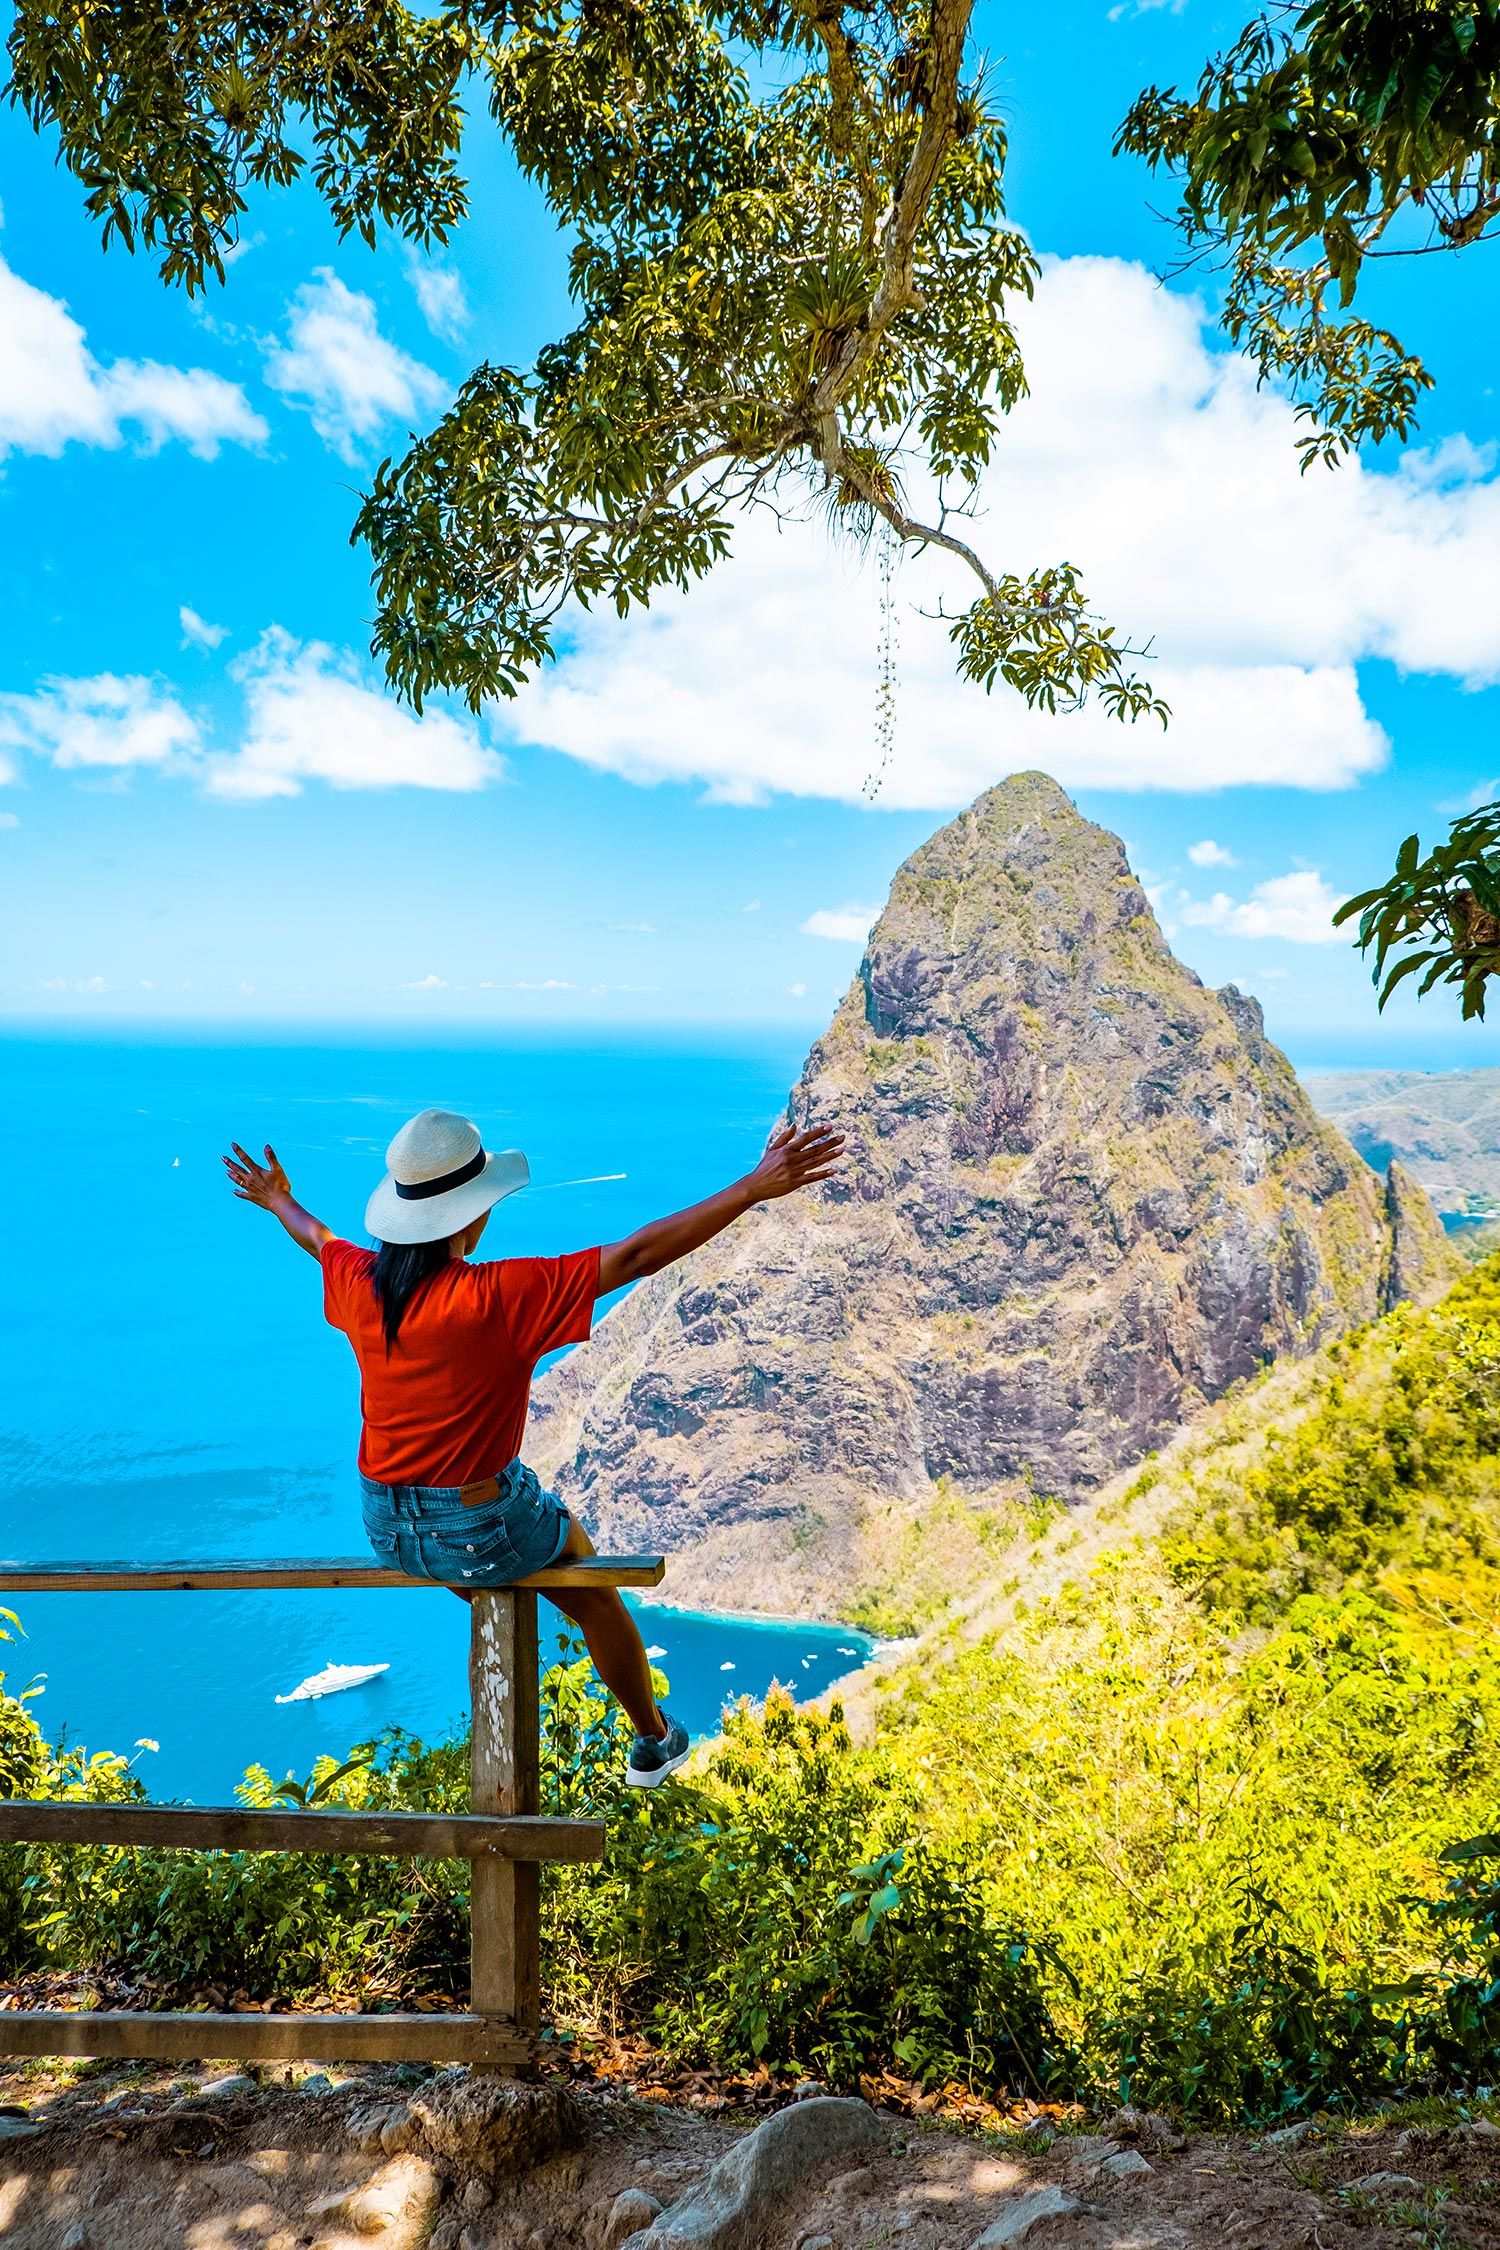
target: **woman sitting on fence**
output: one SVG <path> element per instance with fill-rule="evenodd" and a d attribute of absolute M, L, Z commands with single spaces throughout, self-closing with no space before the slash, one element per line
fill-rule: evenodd
<path fill-rule="evenodd" d="M 223 1160 L 237 1195 L 273 1213 L 293 1240 L 321 1262 L 326 1320 L 347 1334 L 360 1368 L 363 1430 L 359 1456 L 366 1531 L 379 1560 L 467 1595 L 595 1551 L 585 1530 L 519 1459 L 534 1368 L 544 1354 L 588 1338 L 597 1299 L 673 1264 L 714 1237 L 750 1208 L 830 1177 L 844 1143 L 832 1130 L 779 1128 L 753 1172 L 716 1195 L 608 1246 L 555 1257 L 469 1262 L 496 1202 L 528 1183 L 527 1161 L 518 1151 L 485 1152 L 476 1126 L 451 1112 L 428 1109 L 408 1122 L 389 1145 L 387 1174 L 366 1207 L 373 1252 L 340 1239 L 295 1201 L 284 1169 L 268 1144 L 260 1165 L 237 1143 Z M 616 1589 L 569 1588 L 548 1596 L 581 1631 L 596 1669 L 637 1728 L 626 1775 L 630 1785 L 653 1788 L 686 1759 L 687 1731 L 655 1704 L 643 1638 Z"/>

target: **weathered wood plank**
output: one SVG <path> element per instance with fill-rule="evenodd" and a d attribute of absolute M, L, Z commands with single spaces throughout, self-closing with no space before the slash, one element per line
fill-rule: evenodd
<path fill-rule="evenodd" d="M 472 1600 L 470 1674 L 472 1720 L 471 1805 L 476 1812 L 517 1816 L 534 1813 L 538 1798 L 537 1596 L 528 1590 L 477 1592 Z M 494 1858 L 474 1863 L 471 1875 L 471 2004 L 476 2014 L 507 2019 L 531 2033 L 540 2021 L 539 1867 Z"/>
<path fill-rule="evenodd" d="M 0 2010 L 0 2055 L 68 2055 L 174 2059 L 317 2060 L 333 2063 L 376 2061 L 465 2062 L 491 2070 L 513 2070 L 532 2058 L 532 2042 L 513 2027 L 466 2013 L 331 2014 L 327 2015 Z"/>
<path fill-rule="evenodd" d="M 603 1856 L 604 1823 L 529 1814 L 518 1817 L 316 1808 L 305 1811 L 141 1804 L 111 1805 L 78 1802 L 0 1801 L 0 1841 L 263 1852 L 297 1851 L 514 1860 L 525 1863 L 592 1860 Z"/>
<path fill-rule="evenodd" d="M 413 1577 L 357 1557 L 320 1560 L 272 1560 L 252 1562 L 21 1562 L 0 1560 L 0 1593 L 101 1591 L 106 1592 L 206 1591 L 343 1588 L 423 1588 L 446 1591 L 431 1580 Z M 650 1555 L 610 1556 L 599 1555 L 555 1565 L 514 1582 L 527 1590 L 657 1585 L 664 1575 L 664 1558 Z"/>

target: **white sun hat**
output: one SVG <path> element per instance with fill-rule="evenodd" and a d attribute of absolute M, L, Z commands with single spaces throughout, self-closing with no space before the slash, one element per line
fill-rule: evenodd
<path fill-rule="evenodd" d="M 392 1140 L 386 1153 L 388 1172 L 366 1206 L 366 1227 L 378 1241 L 408 1245 L 441 1240 L 458 1233 L 498 1201 L 527 1185 L 530 1175 L 526 1157 L 518 1149 L 487 1153 L 476 1125 L 455 1113 L 429 1108 L 408 1121 Z"/>

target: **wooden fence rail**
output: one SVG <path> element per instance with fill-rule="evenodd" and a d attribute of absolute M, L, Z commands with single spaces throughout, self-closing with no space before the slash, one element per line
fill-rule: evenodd
<path fill-rule="evenodd" d="M 475 1591 L 470 1600 L 471 1809 L 468 1815 L 48 1802 L 0 1801 L 0 1840 L 248 1851 L 305 1851 L 465 1857 L 471 1869 L 471 1991 L 469 2012 L 352 2014 L 0 2010 L 0 2053 L 130 2057 L 464 2061 L 490 2070 L 518 2070 L 530 2064 L 540 2023 L 538 1906 L 541 1862 L 597 1859 L 605 1843 L 602 1823 L 542 1816 L 538 1811 L 539 1754 L 537 1590 L 659 1584 L 662 1557 L 596 1557 L 560 1564 L 500 1589 Z M 434 1586 L 355 1558 L 323 1561 L 103 1563 L 0 1563 L 0 1592 L 171 1592 Z"/>

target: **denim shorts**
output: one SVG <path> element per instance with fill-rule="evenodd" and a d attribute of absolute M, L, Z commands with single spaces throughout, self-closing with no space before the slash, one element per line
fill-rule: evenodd
<path fill-rule="evenodd" d="M 534 1473 L 517 1459 L 499 1473 L 498 1497 L 469 1508 L 462 1504 L 458 1488 L 383 1484 L 361 1476 L 364 1528 L 378 1561 L 412 1575 L 459 1587 L 487 1588 L 504 1585 L 554 1563 L 567 1539 L 570 1517 L 557 1497 L 543 1489 Z"/>

